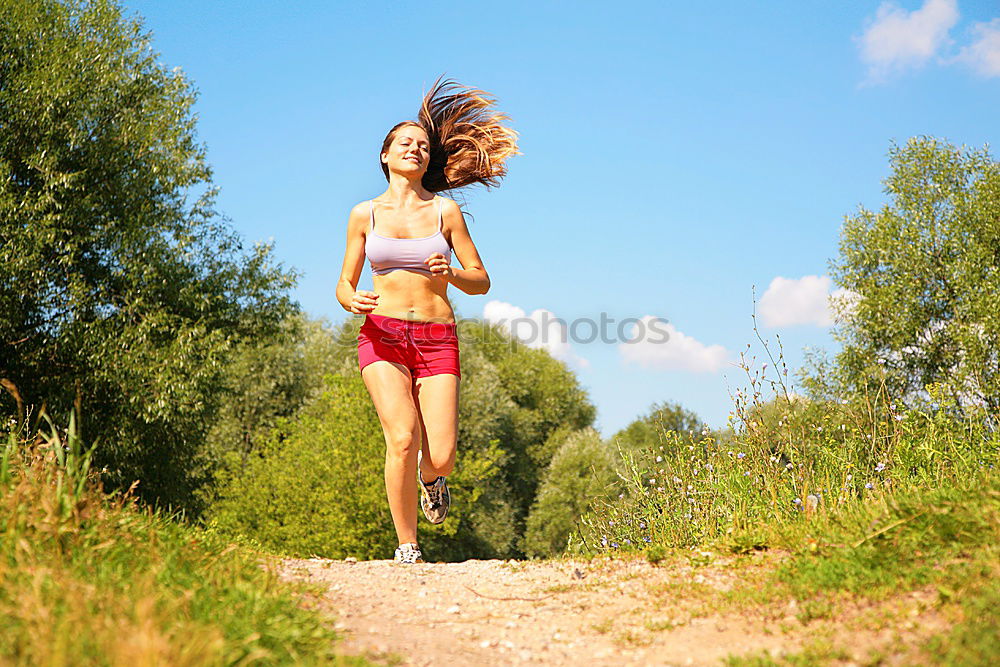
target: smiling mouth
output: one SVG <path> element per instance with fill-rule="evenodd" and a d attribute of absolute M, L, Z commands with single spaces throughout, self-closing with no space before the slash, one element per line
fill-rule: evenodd
<path fill-rule="evenodd" d="M 414 162 L 417 164 L 420 164 L 420 162 L 419 158 L 412 157 L 408 157 L 403 159 Z"/>

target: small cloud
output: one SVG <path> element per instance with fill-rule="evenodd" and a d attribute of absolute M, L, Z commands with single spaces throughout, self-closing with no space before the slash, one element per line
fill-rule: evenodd
<path fill-rule="evenodd" d="M 908 12 L 891 2 L 884 2 L 879 6 L 875 17 L 859 39 L 862 59 L 868 66 L 868 82 L 873 83 L 881 82 L 893 73 L 922 66 L 933 57 L 948 41 L 948 33 L 957 22 L 959 17 L 956 0 L 926 0 L 920 9 Z"/>
<path fill-rule="evenodd" d="M 566 323 L 548 310 L 537 309 L 529 315 L 522 309 L 512 304 L 497 300 L 491 300 L 484 305 L 483 317 L 488 323 L 500 325 L 512 336 L 531 348 L 547 350 L 554 358 L 559 359 L 579 369 L 589 368 L 590 364 L 588 360 L 576 354 L 568 340 Z"/>
<path fill-rule="evenodd" d="M 830 292 L 832 281 L 829 276 L 816 276 L 812 275 L 796 279 L 775 277 L 761 298 L 757 308 L 764 325 L 768 327 L 778 327 L 808 324 L 823 327 L 831 326 L 835 321 L 835 307 L 839 302 L 849 309 L 857 296 L 847 290 L 839 289 Z"/>
<path fill-rule="evenodd" d="M 969 65 L 982 76 L 989 77 L 1000 76 L 1000 17 L 987 23 L 977 23 L 972 28 L 972 32 L 975 37 L 974 42 L 961 50 L 955 60 Z"/>
<path fill-rule="evenodd" d="M 698 373 L 711 373 L 719 371 L 725 363 L 728 353 L 722 345 L 707 345 L 679 331 L 665 320 L 649 315 L 641 317 L 637 324 L 632 325 L 629 340 L 618 345 L 618 349 L 624 361 L 662 370 L 677 370 Z"/>

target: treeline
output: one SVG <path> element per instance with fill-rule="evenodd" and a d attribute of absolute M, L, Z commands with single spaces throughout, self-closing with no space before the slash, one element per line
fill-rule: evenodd
<path fill-rule="evenodd" d="M 392 531 L 382 495 L 382 433 L 356 368 L 357 317 L 336 328 L 306 317 L 288 295 L 297 278 L 264 244 L 246 247 L 215 207 L 211 171 L 195 133 L 194 90 L 180 71 L 161 65 L 140 22 L 109 0 L 0 0 L 0 412 L 5 426 L 29 440 L 38 430 L 43 412 L 65 424 L 73 413 L 84 441 L 96 444 L 93 466 L 110 492 L 135 488 L 141 500 L 289 553 L 372 556 L 389 554 Z M 833 358 L 812 357 L 793 395 L 783 363 L 770 358 L 770 372 L 748 365 L 748 389 L 738 394 L 732 429 L 713 434 L 679 405 L 663 405 L 604 442 L 593 429 L 595 408 L 565 365 L 483 323 L 462 323 L 463 373 L 455 511 L 445 525 L 425 530 L 428 552 L 439 558 L 539 555 L 650 544 L 695 544 L 737 526 L 784 519 L 838 497 L 856 498 L 877 488 L 972 479 L 995 460 L 1000 383 L 1000 169 L 988 152 L 921 137 L 891 149 L 886 205 L 847 217 L 832 274 L 849 296 L 839 303 L 839 350 Z"/>
<path fill-rule="evenodd" d="M 289 296 L 297 275 L 279 263 L 268 245 L 246 246 L 215 206 L 216 193 L 204 148 L 198 143 L 192 105 L 197 94 L 181 71 L 162 64 L 141 24 L 112 0 L 0 0 L 0 412 L 5 427 L 30 440 L 43 424 L 43 414 L 65 425 L 73 415 L 79 437 L 94 445 L 93 465 L 108 492 L 132 489 L 145 504 L 178 512 L 192 521 L 211 521 L 285 550 L 376 555 L 387 545 L 381 469 L 382 434 L 356 368 L 356 317 L 337 329 L 307 318 Z M 592 425 L 595 410 L 571 372 L 544 352 L 528 349 L 488 326 L 468 324 L 463 332 L 462 461 L 453 482 L 461 501 L 438 539 L 451 557 L 521 554 L 525 526 L 541 481 L 563 434 Z"/>

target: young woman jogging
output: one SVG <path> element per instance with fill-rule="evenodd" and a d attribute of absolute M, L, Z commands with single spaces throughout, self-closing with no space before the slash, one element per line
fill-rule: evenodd
<path fill-rule="evenodd" d="M 404 563 L 423 562 L 417 539 L 417 486 L 424 515 L 432 524 L 444 521 L 451 502 L 446 480 L 455 465 L 460 368 L 455 316 L 446 293 L 450 284 L 468 294 L 486 294 L 491 282 L 457 203 L 437 193 L 477 184 L 496 186 L 506 173 L 505 161 L 517 152 L 517 134 L 506 126 L 507 116 L 494 110 L 494 100 L 486 93 L 439 79 L 425 96 L 417 120 L 396 124 L 384 139 L 379 160 L 388 185 L 384 193 L 355 206 L 349 215 L 344 263 L 336 294 L 339 302 L 348 311 L 365 316 L 357 341 L 360 372 L 379 416 L 386 444 L 385 481 L 389 505 L 398 540 L 394 560 Z M 357 290 L 366 257 L 372 268 L 373 290 Z M 452 251 L 462 267 L 452 267 Z"/>

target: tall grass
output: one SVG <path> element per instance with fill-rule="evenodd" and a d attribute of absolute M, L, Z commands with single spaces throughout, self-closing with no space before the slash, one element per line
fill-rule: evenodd
<path fill-rule="evenodd" d="M 645 551 L 650 560 L 659 560 L 672 548 L 725 548 L 739 554 L 779 546 L 793 556 L 734 594 L 741 604 L 770 604 L 793 597 L 806 612 L 801 621 L 836 618 L 839 601 L 856 597 L 877 599 L 920 588 L 934 592 L 951 625 L 908 650 L 921 661 L 952 665 L 992 665 L 1000 656 L 997 628 L 1000 595 L 1000 481 L 995 472 L 1000 459 L 1000 433 L 990 428 L 998 415 L 954 416 L 962 413 L 938 387 L 930 386 L 923 404 L 907 407 L 888 393 L 879 377 L 872 378 L 871 389 L 860 394 L 809 401 L 790 390 L 783 355 L 772 356 L 766 345 L 767 363 L 740 357 L 749 385 L 735 393 L 729 432 L 704 432 L 694 441 L 666 431 L 658 445 L 645 451 L 622 451 L 618 474 L 624 486 L 619 496 L 590 508 L 571 550 L 591 554 Z M 831 645 L 824 655 L 805 653 L 778 662 L 768 657 L 734 658 L 731 664 L 830 664 L 845 648 Z"/>
<path fill-rule="evenodd" d="M 335 635 L 321 616 L 300 606 L 292 590 L 260 566 L 257 555 L 206 532 L 194 530 L 161 513 L 139 507 L 128 492 L 112 497 L 103 493 L 96 475 L 90 468 L 90 452 L 82 445 L 73 420 L 64 432 L 48 421 L 48 432 L 26 441 L 10 432 L 0 455 L 0 656 L 14 664 L 48 665 L 111 664 L 168 664 L 172 665 L 325 663 L 340 662 L 334 653 Z"/>
<path fill-rule="evenodd" d="M 590 553 L 663 547 L 691 547 L 729 536 L 752 545 L 761 529 L 804 521 L 851 505 L 878 503 L 897 492 L 923 488 L 979 488 L 991 478 L 1000 459 L 1000 433 L 989 430 L 986 419 L 955 420 L 948 409 L 947 398 L 930 386 L 927 407 L 904 409 L 885 392 L 883 383 L 868 393 L 823 401 L 809 401 L 790 390 L 782 352 L 775 358 L 765 343 L 769 361 L 757 367 L 756 360 L 741 356 L 741 365 L 748 378 L 748 388 L 736 390 L 729 434 L 704 431 L 694 443 L 675 432 L 664 432 L 659 446 L 640 452 L 622 451 L 619 472 L 623 488 L 618 498 L 599 503 L 583 520 L 575 550 Z"/>

